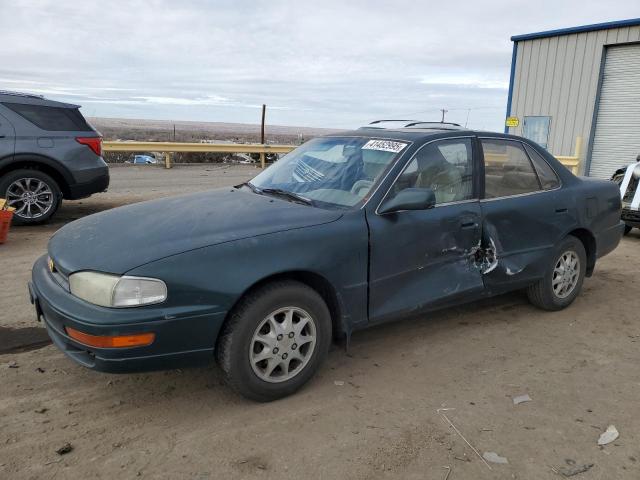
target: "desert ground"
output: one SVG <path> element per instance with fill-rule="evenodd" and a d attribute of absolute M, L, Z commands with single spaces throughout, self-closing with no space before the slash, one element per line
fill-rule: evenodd
<path fill-rule="evenodd" d="M 84 215 L 138 201 L 240 183 L 257 173 L 254 167 L 215 165 L 166 169 L 150 166 L 113 168 L 110 192 L 65 204 L 52 224 L 12 229 L 7 243 L 0 246 L 0 479 L 150 478 L 155 479 L 319 479 L 553 479 L 571 475 L 578 479 L 640 479 L 640 367 L 640 280 L 640 232 L 634 229 L 615 252 L 599 261 L 593 278 L 586 279 L 582 293 L 571 307 L 555 314 L 538 310 L 519 292 L 355 333 L 348 350 L 344 344 L 334 346 L 321 372 L 296 395 L 273 403 L 257 404 L 238 397 L 225 386 L 216 364 L 198 368 L 139 374 L 113 375 L 94 372 L 73 363 L 49 343 L 28 301 L 26 287 L 33 261 L 45 251 L 48 238 L 62 225 Z M 618 439 L 601 448 L 596 441 L 610 424 L 621 433 Z M 485 463 L 476 453 L 494 452 L 508 460 L 507 464 Z M 515 405 L 513 397 L 527 394 L 532 400 Z M 68 444 L 67 454 L 56 453 Z"/>

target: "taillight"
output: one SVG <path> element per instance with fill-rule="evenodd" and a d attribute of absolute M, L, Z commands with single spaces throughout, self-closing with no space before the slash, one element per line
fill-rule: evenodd
<path fill-rule="evenodd" d="M 88 146 L 96 155 L 101 156 L 102 146 L 102 137 L 76 137 L 76 141 L 81 144 Z"/>

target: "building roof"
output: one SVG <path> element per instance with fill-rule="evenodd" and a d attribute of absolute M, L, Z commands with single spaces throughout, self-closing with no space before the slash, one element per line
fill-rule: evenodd
<path fill-rule="evenodd" d="M 532 33 L 512 36 L 511 40 L 515 42 L 550 37 L 579 33 L 625 27 L 640 25 L 640 18 L 634 18 L 636 19 L 631 19 L 607 22 L 580 26 L 546 31 Z"/>

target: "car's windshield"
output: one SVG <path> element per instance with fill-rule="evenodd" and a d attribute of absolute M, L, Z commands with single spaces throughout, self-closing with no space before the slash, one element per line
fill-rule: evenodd
<path fill-rule="evenodd" d="M 284 190 L 313 201 L 318 204 L 342 207 L 353 207 L 366 199 L 373 186 L 397 155 L 404 150 L 408 143 L 394 140 L 376 139 L 357 137 L 323 137 L 311 140 L 285 156 L 252 180 L 251 184 L 261 190 L 268 189 Z"/>

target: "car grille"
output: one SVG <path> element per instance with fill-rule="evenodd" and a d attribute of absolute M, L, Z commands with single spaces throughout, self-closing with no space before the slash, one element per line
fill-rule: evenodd
<path fill-rule="evenodd" d="M 621 215 L 621 219 L 634 222 L 640 222 L 640 211 L 636 210 L 632 210 L 628 208 L 623 208 Z"/>

